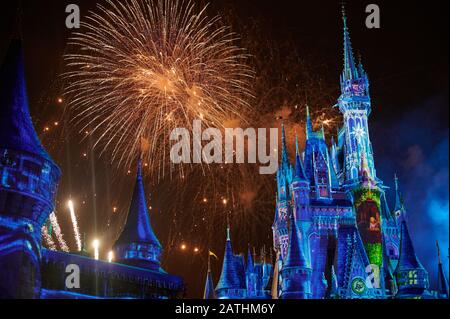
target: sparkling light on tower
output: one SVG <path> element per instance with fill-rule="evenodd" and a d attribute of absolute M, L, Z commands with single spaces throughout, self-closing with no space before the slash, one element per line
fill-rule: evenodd
<path fill-rule="evenodd" d="M 93 242 L 94 254 L 94 258 L 95 260 L 99 260 L 99 251 L 100 243 L 98 239 L 95 239 Z"/>
<path fill-rule="evenodd" d="M 56 216 L 55 212 L 52 212 L 49 217 L 50 221 L 52 226 L 59 245 L 62 251 L 67 252 L 71 251 L 70 250 L 65 240 L 64 240 L 62 232 Z"/>
<path fill-rule="evenodd" d="M 113 251 L 110 251 L 108 254 L 108 262 L 111 263 L 112 263 L 114 258 L 114 254 Z"/>
<path fill-rule="evenodd" d="M 74 204 L 72 200 L 69 200 L 68 203 L 69 211 L 70 209 L 71 219 L 75 236 L 75 238 L 77 246 L 77 251 L 79 251 L 79 253 L 82 249 L 82 246 L 81 239 L 79 231 L 78 224 L 74 208 Z"/>

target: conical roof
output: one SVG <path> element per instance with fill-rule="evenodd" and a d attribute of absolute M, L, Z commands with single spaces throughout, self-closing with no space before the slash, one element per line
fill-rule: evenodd
<path fill-rule="evenodd" d="M 343 4 L 342 11 L 342 15 L 344 26 L 344 62 L 343 79 L 348 80 L 357 78 L 359 76 L 354 57 L 353 52 L 350 36 L 347 24 L 347 17 L 345 13 L 345 9 Z"/>
<path fill-rule="evenodd" d="M 296 157 L 295 177 L 295 179 L 299 181 L 302 180 L 307 181 L 307 179 L 303 165 L 300 155 L 301 154 L 297 154 Z"/>
<path fill-rule="evenodd" d="M 424 269 L 417 257 L 415 252 L 409 232 L 406 221 L 402 221 L 401 226 L 401 234 L 400 253 L 398 265 L 396 271 L 397 272 L 405 270 L 418 269 Z"/>
<path fill-rule="evenodd" d="M 145 244 L 151 244 L 161 248 L 162 247 L 154 232 L 150 222 L 150 220 L 147 202 L 145 196 L 145 192 L 143 184 L 142 169 L 141 161 L 139 161 L 138 171 L 132 199 L 126 223 L 124 228 L 119 238 L 116 242 L 116 246 L 119 245 L 136 243 Z"/>
<path fill-rule="evenodd" d="M 204 295 L 204 299 L 207 300 L 212 299 L 216 299 L 216 295 L 215 293 L 213 281 L 212 274 L 210 269 L 208 269 L 205 286 Z"/>
<path fill-rule="evenodd" d="M 291 218 L 289 244 L 288 251 L 286 260 L 282 268 L 305 267 L 306 269 L 307 265 L 306 260 L 302 251 L 298 235 L 298 231 L 296 225 L 295 220 L 292 215 Z"/>
<path fill-rule="evenodd" d="M 240 271 L 238 263 L 238 259 L 233 253 L 231 241 L 230 236 L 229 237 L 230 231 L 228 226 L 227 233 L 227 238 L 223 262 L 221 275 L 218 283 L 216 289 L 216 291 L 223 289 L 241 289 L 245 288 L 243 283 L 241 279 L 242 275 Z"/>
<path fill-rule="evenodd" d="M 30 116 L 25 77 L 24 63 L 21 40 L 14 38 L 11 42 L 4 61 L 0 71 L 0 148 L 12 150 L 28 152 L 42 157 L 47 160 L 53 162 L 48 154 L 43 147 L 36 133 Z"/>

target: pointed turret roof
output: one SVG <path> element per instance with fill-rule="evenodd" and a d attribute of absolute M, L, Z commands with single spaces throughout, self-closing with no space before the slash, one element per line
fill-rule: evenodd
<path fill-rule="evenodd" d="M 213 282 L 212 275 L 211 271 L 208 271 L 206 279 L 206 281 L 204 293 L 204 299 L 208 300 L 211 299 L 216 299 L 216 295 L 215 293 L 214 286 Z"/>
<path fill-rule="evenodd" d="M 282 165 L 287 167 L 288 165 L 289 167 L 289 159 L 287 147 L 286 135 L 285 128 L 284 124 L 282 124 Z"/>
<path fill-rule="evenodd" d="M 365 73 L 364 67 L 362 61 L 362 56 L 363 55 L 359 54 L 358 61 L 358 71 L 360 75 L 366 74 Z"/>
<path fill-rule="evenodd" d="M 216 288 L 216 292 L 222 289 L 243 289 L 243 283 L 241 279 L 242 275 L 239 270 L 238 259 L 233 253 L 230 234 L 230 227 L 228 222 L 227 233 L 227 238 L 224 255 L 222 270 L 220 278 Z"/>
<path fill-rule="evenodd" d="M 342 13 L 344 29 L 344 62 L 343 79 L 346 80 L 354 79 L 358 78 L 358 69 L 357 69 L 354 57 L 353 52 L 349 31 L 347 24 L 347 17 L 345 11 L 345 7 L 346 6 L 342 5 Z"/>
<path fill-rule="evenodd" d="M 7 149 L 26 152 L 37 155 L 53 163 L 50 157 L 43 147 L 36 133 L 30 116 L 25 77 L 24 62 L 22 48 L 22 42 L 18 39 L 12 39 L 4 61 L 0 71 L 0 147 Z"/>
<path fill-rule="evenodd" d="M 142 167 L 142 161 L 139 159 L 137 176 L 132 199 L 126 223 L 124 228 L 119 238 L 116 242 L 116 245 L 129 244 L 135 243 L 150 244 L 161 248 L 162 247 L 154 232 L 150 222 L 148 207 L 145 195 L 145 192 L 143 184 Z"/>
<path fill-rule="evenodd" d="M 296 180 L 304 180 L 306 181 L 307 179 L 303 165 L 300 155 L 301 154 L 297 154 L 296 157 L 295 177 Z"/>
<path fill-rule="evenodd" d="M 448 298 L 449 296 L 449 288 L 448 284 L 443 267 L 443 265 L 441 259 L 440 249 L 438 241 L 436 241 L 436 243 L 438 254 L 438 285 L 437 290 L 440 296 L 442 296 Z"/>
<path fill-rule="evenodd" d="M 396 273 L 400 271 L 411 269 L 424 269 L 417 257 L 415 252 L 411 238 L 409 232 L 406 221 L 403 220 L 401 224 L 401 233 L 400 246 L 399 261 L 397 266 Z"/>
<path fill-rule="evenodd" d="M 300 152 L 299 145 L 298 135 L 296 135 L 296 158 L 295 175 L 295 179 L 298 180 L 307 180 L 307 179 L 303 165 Z"/>
<path fill-rule="evenodd" d="M 337 297 L 339 293 L 338 291 L 339 289 L 337 276 L 336 274 L 334 264 L 331 269 L 331 293 L 333 297 Z"/>
<path fill-rule="evenodd" d="M 254 263 L 252 254 L 249 246 L 247 255 L 247 259 L 246 270 L 248 273 L 252 273 L 254 270 Z"/>
<path fill-rule="evenodd" d="M 401 195 L 399 187 L 399 180 L 397 175 L 395 175 L 395 187 L 396 197 L 395 208 L 395 212 L 404 210 L 403 209 L 403 206 L 401 198 Z"/>
<path fill-rule="evenodd" d="M 210 259 L 210 255 L 209 253 L 208 260 L 208 268 L 205 286 L 204 295 L 204 299 L 207 300 L 212 299 L 216 299 L 216 295 L 215 293 L 212 275 Z"/>
<path fill-rule="evenodd" d="M 311 117 L 310 110 L 308 105 L 306 105 L 306 138 L 308 139 L 312 137 L 313 133 L 314 133 L 313 128 Z"/>
<path fill-rule="evenodd" d="M 291 268 L 298 267 L 307 268 L 307 264 L 303 252 L 301 248 L 300 240 L 298 236 L 298 232 L 294 216 L 291 213 L 290 223 L 290 227 L 289 244 L 287 256 L 285 263 L 283 264 L 283 268 Z"/>

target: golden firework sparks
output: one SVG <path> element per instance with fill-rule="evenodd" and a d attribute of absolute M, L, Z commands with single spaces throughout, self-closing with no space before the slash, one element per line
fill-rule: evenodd
<path fill-rule="evenodd" d="M 71 40 L 72 51 L 64 57 L 69 70 L 63 75 L 68 83 L 64 95 L 70 97 L 68 104 L 81 131 L 96 137 L 95 147 L 101 146 L 101 152 L 112 151 L 111 160 L 119 165 L 124 164 L 129 167 L 141 151 L 141 139 L 146 139 L 149 144 L 143 155 L 151 169 L 163 172 L 169 163 L 169 135 L 176 128 L 191 128 L 194 120 L 200 117 L 206 127 L 221 127 L 228 119 L 242 117 L 243 111 L 249 107 L 248 100 L 251 96 L 250 83 L 253 73 L 246 63 L 247 56 L 244 50 L 234 45 L 236 37 L 228 28 L 220 24 L 220 17 L 210 18 L 206 15 L 206 7 L 199 11 L 195 11 L 195 5 L 189 1 L 161 0 L 157 1 L 143 0 L 116 1 L 108 0 L 106 6 L 98 5 L 98 13 L 90 13 L 82 27 L 82 31 L 74 34 Z"/>

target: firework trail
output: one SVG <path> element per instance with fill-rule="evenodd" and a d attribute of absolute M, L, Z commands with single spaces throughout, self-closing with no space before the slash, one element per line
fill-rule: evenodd
<path fill-rule="evenodd" d="M 51 236 L 49 233 L 49 230 L 47 226 L 45 225 L 44 225 L 41 230 L 41 232 L 42 236 L 45 241 L 46 245 L 50 250 L 54 251 L 58 250 L 57 249 L 56 245 Z"/>
<path fill-rule="evenodd" d="M 76 114 L 73 119 L 83 133 L 87 130 L 96 138 L 95 147 L 100 147 L 101 153 L 111 151 L 111 161 L 118 165 L 131 166 L 141 150 L 142 138 L 149 143 L 144 158 L 159 176 L 164 176 L 167 166 L 173 172 L 174 166 L 169 163 L 169 136 L 175 128 L 191 129 L 194 119 L 202 119 L 205 128 L 214 127 L 222 128 L 227 119 L 241 118 L 249 108 L 250 84 L 254 72 L 246 65 L 247 56 L 243 50 L 233 44 L 237 39 L 228 27 L 221 25 L 219 17 L 209 18 L 206 14 L 206 7 L 197 12 L 194 3 L 187 1 L 161 0 L 157 1 L 143 0 L 116 1 L 108 0 L 106 6 L 98 5 L 99 13 L 90 13 L 82 27 L 84 32 L 75 33 L 70 43 L 73 51 L 65 56 L 68 71 L 63 75 L 68 84 L 64 94 L 69 97 L 69 109 Z"/>
<path fill-rule="evenodd" d="M 72 200 L 69 200 L 68 205 L 70 212 L 72 224 L 73 226 L 74 234 L 77 246 L 77 251 L 79 251 L 79 253 L 82 249 L 82 244 L 79 230 L 78 223 L 74 208 L 74 204 Z"/>
<path fill-rule="evenodd" d="M 59 224 L 56 216 L 55 212 L 52 212 L 49 217 L 53 229 L 59 245 L 61 249 L 65 252 L 69 252 L 69 248 L 63 237 L 63 235 Z"/>

